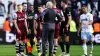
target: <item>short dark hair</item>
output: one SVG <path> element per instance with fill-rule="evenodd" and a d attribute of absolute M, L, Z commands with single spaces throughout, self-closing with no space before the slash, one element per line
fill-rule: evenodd
<path fill-rule="evenodd" d="M 22 6 L 22 4 L 18 4 L 17 7 Z"/>
<path fill-rule="evenodd" d="M 24 2 L 23 1 L 22 6 L 25 4 L 26 4 L 28 3 Z"/>
<path fill-rule="evenodd" d="M 87 6 L 86 5 L 82 5 L 82 7 L 86 7 L 87 9 Z"/>
<path fill-rule="evenodd" d="M 42 7 L 44 6 L 40 4 L 39 6 L 38 4 L 38 7 Z"/>
<path fill-rule="evenodd" d="M 10 17 L 8 17 L 7 16 L 6 21 L 10 20 Z"/>
<path fill-rule="evenodd" d="M 61 2 L 65 2 L 63 3 L 68 4 L 68 0 L 61 0 Z"/>

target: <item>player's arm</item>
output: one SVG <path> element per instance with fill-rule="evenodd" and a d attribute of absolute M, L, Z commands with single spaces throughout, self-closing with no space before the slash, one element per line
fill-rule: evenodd
<path fill-rule="evenodd" d="M 34 34 L 36 34 L 37 24 L 36 20 L 38 19 L 38 15 L 36 13 L 34 16 Z"/>
<path fill-rule="evenodd" d="M 80 31 L 81 31 L 82 26 L 80 22 L 79 25 L 79 26 L 77 34 L 79 36 Z"/>
<path fill-rule="evenodd" d="M 66 27 L 68 28 L 72 19 L 72 17 L 70 9 L 69 8 L 67 13 L 68 19 L 68 23 L 67 21 Z"/>
<path fill-rule="evenodd" d="M 41 13 L 40 18 L 40 22 L 44 23 L 42 22 L 43 20 L 43 18 L 45 14 L 46 14 L 48 9 L 46 9 Z"/>
<path fill-rule="evenodd" d="M 27 19 L 26 13 L 25 15 L 25 24 L 24 22 L 28 35 L 29 33 L 27 22 L 26 17 Z"/>
<path fill-rule="evenodd" d="M 17 14 L 15 13 L 12 15 L 12 19 L 14 20 L 15 29 L 16 28 L 18 33 L 21 33 L 18 27 L 17 22 Z"/>
<path fill-rule="evenodd" d="M 79 36 L 80 30 L 81 32 L 82 24 L 81 17 L 80 15 L 79 24 L 77 35 Z"/>
<path fill-rule="evenodd" d="M 61 9 L 61 13 L 60 14 L 62 18 L 61 21 L 65 21 L 65 18 L 63 13 Z"/>
<path fill-rule="evenodd" d="M 17 23 L 17 21 L 18 20 L 14 19 L 14 24 L 16 29 L 19 30 Z"/>
<path fill-rule="evenodd" d="M 70 23 L 72 19 L 71 15 L 69 16 L 68 17 L 68 21 L 67 25 L 70 25 Z"/>

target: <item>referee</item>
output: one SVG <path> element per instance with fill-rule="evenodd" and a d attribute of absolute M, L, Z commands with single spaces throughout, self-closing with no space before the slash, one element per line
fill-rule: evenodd
<path fill-rule="evenodd" d="M 47 39 L 49 43 L 49 56 L 52 56 L 53 42 L 54 38 L 55 24 L 56 21 L 55 20 L 56 16 L 58 19 L 57 23 L 58 22 L 60 22 L 61 18 L 52 8 L 53 5 L 51 1 L 48 1 L 46 4 L 47 9 L 45 9 L 42 13 L 40 17 L 40 20 L 43 21 L 43 25 L 42 38 L 42 55 L 40 56 L 45 56 L 46 52 L 45 50 L 46 46 L 46 44 L 45 46 Z"/>

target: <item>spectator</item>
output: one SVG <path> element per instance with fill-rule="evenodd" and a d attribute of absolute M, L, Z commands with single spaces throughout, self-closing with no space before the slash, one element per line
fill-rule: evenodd
<path fill-rule="evenodd" d="M 98 0 L 98 11 L 100 11 L 100 0 Z"/>
<path fill-rule="evenodd" d="M 71 3 L 72 9 L 77 9 L 77 0 L 71 0 Z"/>
<path fill-rule="evenodd" d="M 89 13 L 90 12 L 93 10 L 91 10 L 91 6 L 89 2 L 87 5 Z"/>
<path fill-rule="evenodd" d="M 95 6 L 91 12 L 93 16 L 94 22 L 98 20 L 98 10 L 97 12 L 96 8 Z"/>
<path fill-rule="evenodd" d="M 76 25 L 79 26 L 79 21 L 81 13 L 81 9 L 78 9 L 76 15 Z"/>
<path fill-rule="evenodd" d="M 15 2 L 8 1 L 8 13 L 9 15 L 15 12 L 16 10 L 16 2 L 14 1 Z"/>
<path fill-rule="evenodd" d="M 81 2 L 79 0 L 77 3 L 77 9 L 81 9 Z"/>
<path fill-rule="evenodd" d="M 87 0 L 81 0 L 81 4 L 83 5 L 87 5 Z"/>
<path fill-rule="evenodd" d="M 3 29 L 3 24 L 5 20 L 4 15 L 5 17 L 6 9 L 5 11 L 5 6 L 2 2 L 1 0 L 0 1 L 0 29 Z"/>
<path fill-rule="evenodd" d="M 34 0 L 34 12 L 37 13 L 38 11 L 38 7 L 41 3 L 42 4 L 43 1 L 41 0 Z"/>
<path fill-rule="evenodd" d="M 28 9 L 31 4 L 29 1 L 30 0 L 27 0 L 26 5 L 27 3 L 27 12 L 28 10 Z"/>
<path fill-rule="evenodd" d="M 93 4 L 96 9 L 97 11 L 98 9 L 98 1 L 97 0 L 93 0 Z"/>
<path fill-rule="evenodd" d="M 0 0 L 0 17 L 4 17 L 6 10 L 5 11 L 5 6 Z"/>
<path fill-rule="evenodd" d="M 9 17 L 5 19 L 7 20 L 4 22 L 4 30 L 5 32 L 8 31 L 10 32 L 11 31 L 10 26 L 10 18 Z"/>

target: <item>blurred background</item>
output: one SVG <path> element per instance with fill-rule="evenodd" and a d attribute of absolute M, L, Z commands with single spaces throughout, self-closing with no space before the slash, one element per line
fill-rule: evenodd
<path fill-rule="evenodd" d="M 71 29 L 70 30 L 70 38 L 71 36 L 70 40 L 72 44 L 82 44 L 80 42 L 80 38 L 81 37 L 77 36 L 77 29 L 79 25 L 79 18 L 81 14 L 81 6 L 83 5 L 87 5 L 88 7 L 88 11 L 93 14 L 93 20 L 94 18 L 93 25 L 94 31 L 93 29 L 94 33 L 94 43 L 96 44 L 100 44 L 100 0 L 68 0 L 68 6 L 72 8 L 72 16 L 73 20 L 71 24 L 70 25 Z M 7 18 L 9 18 L 10 21 L 9 21 L 10 26 L 12 26 L 12 22 L 11 21 L 12 21 L 11 16 L 11 14 L 17 11 L 16 6 L 16 5 L 21 4 L 24 2 L 33 4 L 34 6 L 34 12 L 37 12 L 37 8 L 39 4 L 41 4 L 45 5 L 47 1 L 50 1 L 48 0 L 0 0 L 0 44 L 6 44 L 4 43 L 8 44 L 7 43 L 9 44 L 14 43 L 15 39 L 15 37 L 14 33 L 12 33 L 13 30 L 12 29 L 6 30 L 4 30 L 8 27 L 3 27 L 8 25 L 5 23 Z M 60 1 L 62 0 L 56 0 L 57 4 L 57 7 L 61 9 L 62 9 L 60 5 Z"/>
<path fill-rule="evenodd" d="M 37 10 L 39 4 L 45 5 L 47 1 L 50 1 L 48 0 L 0 0 L 0 56 L 10 56 L 12 55 L 13 56 L 15 55 L 15 51 L 13 43 L 14 45 L 15 41 L 16 38 L 15 33 L 14 34 L 12 27 L 13 29 L 12 25 L 13 26 L 12 22 L 12 18 L 11 17 L 12 13 L 16 12 L 17 11 L 16 6 L 16 5 L 21 4 L 24 2 L 33 4 L 34 6 L 34 14 L 35 12 L 36 14 Z M 100 0 L 68 0 L 68 6 L 72 8 L 72 16 L 73 20 L 70 25 L 70 41 L 72 45 L 80 45 L 78 46 L 73 46 L 71 47 L 71 51 L 73 54 L 71 55 L 81 56 L 79 55 L 83 53 L 79 51 L 81 50 L 82 51 L 80 44 L 81 46 L 81 40 L 80 36 L 77 36 L 77 30 L 79 26 L 79 18 L 81 14 L 81 6 L 84 5 L 88 6 L 88 10 L 92 15 L 93 13 L 93 21 L 94 19 L 93 24 L 93 33 L 94 31 L 93 36 L 94 37 L 93 40 L 95 45 L 100 45 Z M 94 54 L 95 56 L 97 56 L 95 55 L 100 56 L 99 51 L 100 53 L 100 47 L 98 46 L 93 46 L 95 47 Z M 60 5 L 60 1 L 62 0 L 56 0 L 57 4 L 56 3 L 57 7 L 58 8 L 62 9 Z M 60 53 L 61 50 L 57 50 L 60 51 L 56 53 Z M 5 51 L 7 55 L 3 55 L 5 54 Z M 8 54 L 12 54 L 10 55 Z M 75 52 L 77 53 L 74 53 Z"/>

